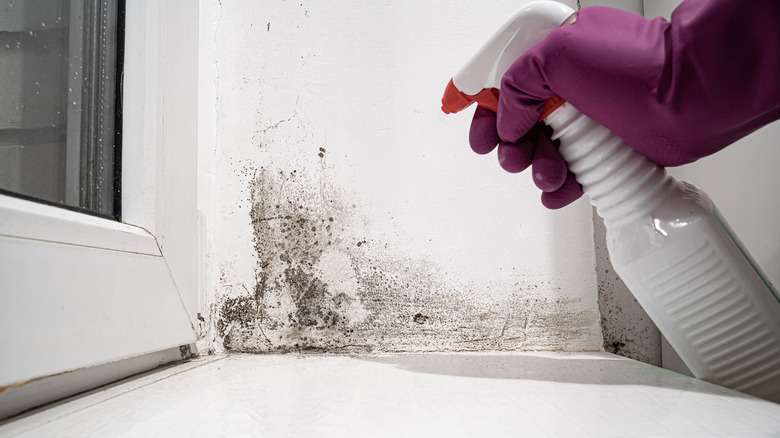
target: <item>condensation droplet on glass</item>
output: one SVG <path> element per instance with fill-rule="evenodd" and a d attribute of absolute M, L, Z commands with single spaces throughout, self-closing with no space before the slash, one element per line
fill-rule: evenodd
<path fill-rule="evenodd" d="M 32 36 L 34 36 L 34 32 L 33 31 L 29 31 L 29 34 Z"/>
<path fill-rule="evenodd" d="M 45 23 L 41 23 L 42 27 L 44 27 L 45 29 L 46 25 Z"/>
<path fill-rule="evenodd" d="M 78 104 L 77 103 L 76 101 L 73 101 L 73 104 L 74 106 Z"/>

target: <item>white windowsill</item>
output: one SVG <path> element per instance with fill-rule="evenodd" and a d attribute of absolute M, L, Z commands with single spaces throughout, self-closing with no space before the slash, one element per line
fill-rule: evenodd
<path fill-rule="evenodd" d="M 211 356 L 139 376 L 0 426 L 0 435 L 29 436 L 214 436 L 413 437 L 620 436 L 652 437 L 665 436 L 775 436 L 780 426 L 780 405 L 762 400 L 666 370 L 606 353 L 548 353 L 449 353 L 345 356 L 329 355 L 233 355 L 222 358 Z"/>

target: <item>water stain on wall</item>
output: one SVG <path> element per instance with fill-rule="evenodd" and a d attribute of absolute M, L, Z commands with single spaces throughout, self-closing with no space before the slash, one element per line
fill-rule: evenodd
<path fill-rule="evenodd" d="M 226 350 L 241 352 L 318 351 L 414 351 L 535 350 L 578 350 L 599 317 L 594 311 L 577 311 L 583 307 L 576 297 L 555 299 L 542 292 L 553 286 L 538 282 L 531 284 L 508 279 L 490 284 L 476 284 L 454 281 L 434 261 L 409 256 L 392 243 L 373 238 L 356 202 L 319 172 L 315 175 L 294 169 L 263 167 L 253 170 L 250 217 L 254 234 L 254 247 L 258 260 L 254 284 L 228 287 L 229 279 L 223 279 L 223 292 L 218 301 L 217 332 Z"/>

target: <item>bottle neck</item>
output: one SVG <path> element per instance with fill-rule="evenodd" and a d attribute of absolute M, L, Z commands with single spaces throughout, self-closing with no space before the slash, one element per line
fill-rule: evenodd
<path fill-rule="evenodd" d="M 674 181 L 667 176 L 665 170 L 642 155 L 609 130 L 581 113 L 569 103 L 566 103 L 545 119 L 546 123 L 551 126 L 554 132 L 553 138 L 560 141 L 560 152 L 588 196 L 607 226 L 635 220 L 639 217 L 649 213 L 666 198 Z"/>

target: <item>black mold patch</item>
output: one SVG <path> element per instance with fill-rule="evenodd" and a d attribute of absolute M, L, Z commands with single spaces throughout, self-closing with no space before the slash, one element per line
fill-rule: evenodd
<path fill-rule="evenodd" d="M 414 322 L 418 323 L 419 324 L 425 324 L 428 320 L 430 318 L 420 313 L 416 313 L 413 318 Z"/>
<path fill-rule="evenodd" d="M 225 298 L 221 305 L 218 319 L 217 320 L 217 332 L 219 337 L 223 339 L 223 343 L 226 347 L 230 345 L 231 333 L 232 329 L 245 330 L 252 327 L 258 314 L 256 303 L 251 298 L 242 296 L 233 298 Z"/>
<path fill-rule="evenodd" d="M 598 282 L 598 304 L 601 317 L 601 325 L 603 337 L 603 346 L 605 351 L 654 365 L 661 366 L 661 338 L 658 330 L 615 271 L 609 259 L 606 247 L 606 229 L 602 220 L 594 213 L 594 235 L 596 243 L 596 270 Z"/>
<path fill-rule="evenodd" d="M 244 351 L 323 349 L 347 345 L 360 307 L 359 299 L 329 286 L 317 268 L 323 254 L 342 244 L 343 224 L 333 218 L 345 216 L 341 205 L 311 195 L 313 191 L 319 195 L 324 193 L 308 185 L 309 181 L 299 175 L 298 171 L 273 171 L 261 169 L 255 173 L 252 185 L 252 208 L 250 214 L 254 231 L 255 248 L 259 261 L 256 273 L 257 282 L 252 296 L 229 298 L 224 301 L 217 327 L 226 349 Z M 225 336 L 225 328 L 229 325 L 233 330 Z"/>
<path fill-rule="evenodd" d="M 304 171 L 261 168 L 255 172 L 251 184 L 251 218 L 258 261 L 255 285 L 241 287 L 242 294 L 222 299 L 216 328 L 226 350 L 246 352 L 291 351 L 440 351 L 581 349 L 598 316 L 593 312 L 576 312 L 579 298 L 553 299 L 538 296 L 554 292 L 550 283 L 485 285 L 455 283 L 435 262 L 402 255 L 390 244 L 371 237 L 354 201 L 320 178 L 303 177 Z"/>

